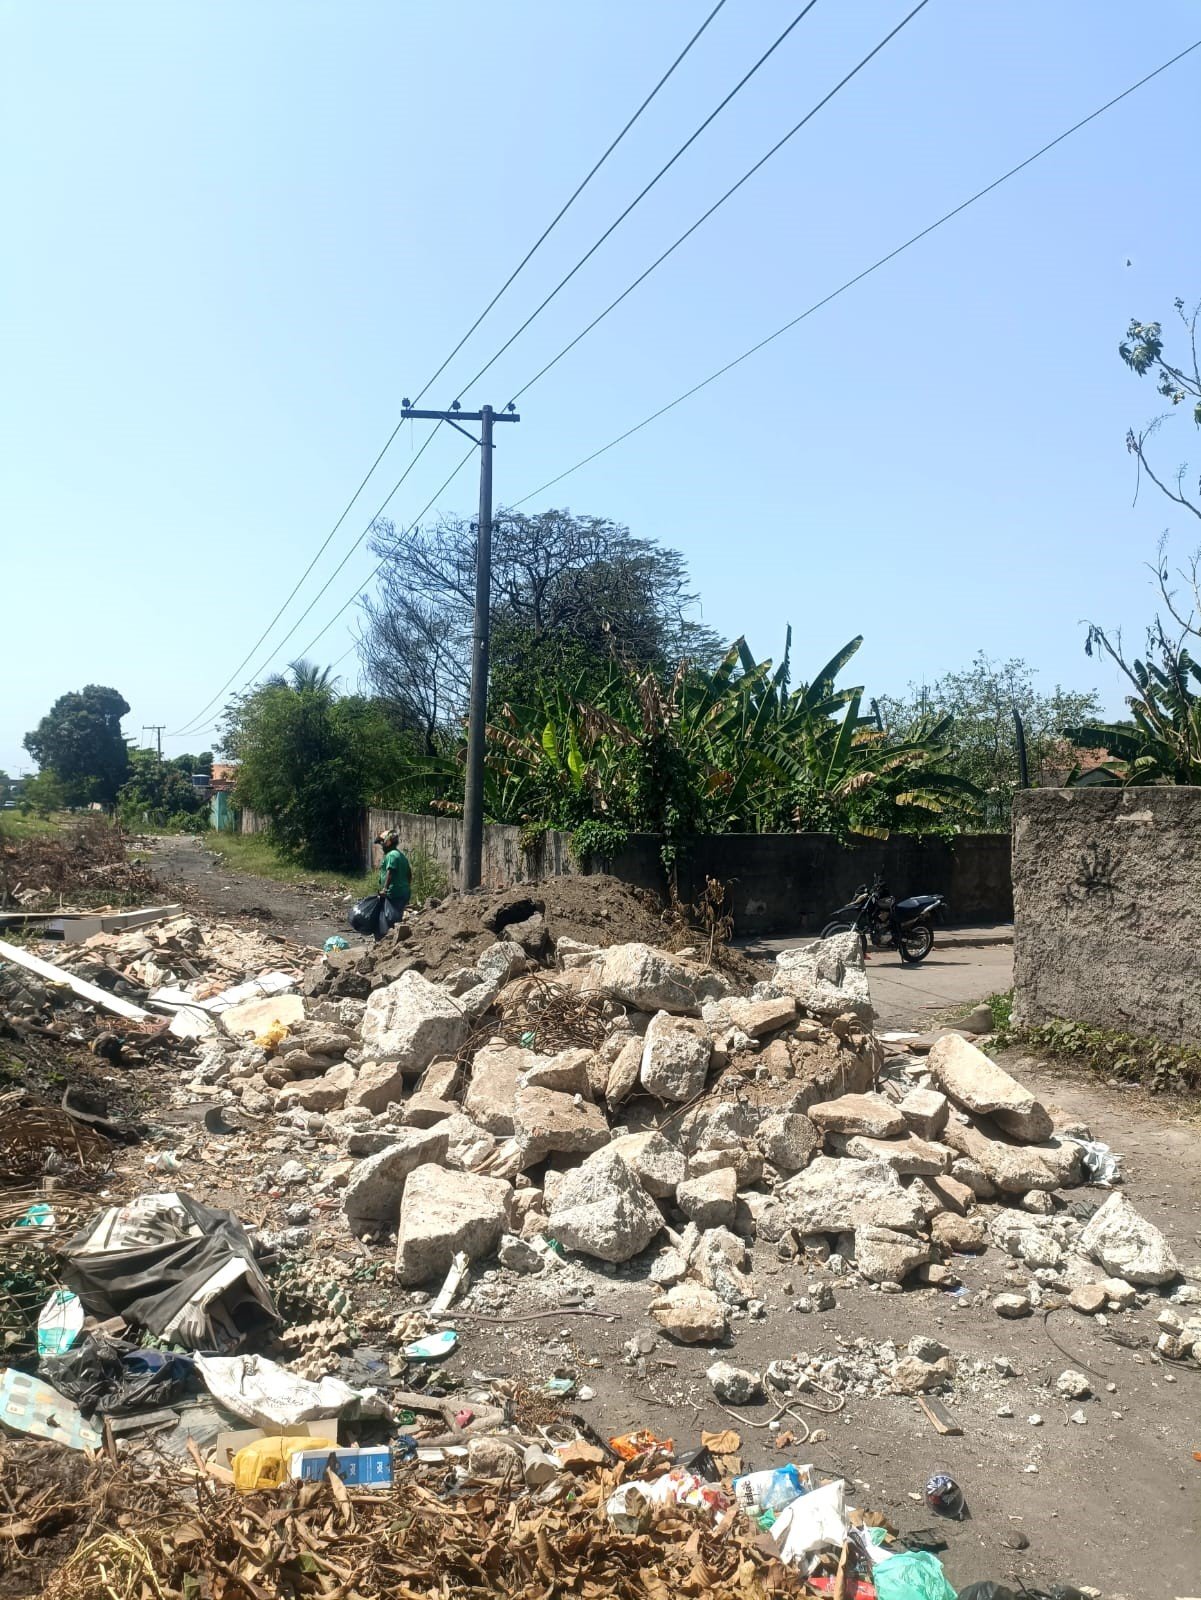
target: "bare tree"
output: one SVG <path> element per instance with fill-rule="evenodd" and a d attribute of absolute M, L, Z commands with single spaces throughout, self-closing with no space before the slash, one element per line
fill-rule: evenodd
<path fill-rule="evenodd" d="M 550 510 L 533 516 L 503 511 L 496 518 L 493 534 L 493 620 L 502 680 L 505 654 L 533 641 L 543 647 L 533 653 L 540 663 L 555 653 L 544 646 L 561 641 L 564 659 L 620 660 L 635 665 L 672 667 L 684 656 L 705 662 L 717 655 L 719 637 L 694 618 L 699 602 L 689 583 L 684 556 L 606 519 Z M 462 718 L 469 680 L 475 577 L 476 525 L 459 518 L 444 518 L 429 528 L 403 530 L 383 521 L 374 530 L 372 549 L 383 562 L 377 593 L 362 600 L 365 626 L 361 653 L 365 672 L 374 691 L 394 701 L 432 749 L 439 734 Z"/>

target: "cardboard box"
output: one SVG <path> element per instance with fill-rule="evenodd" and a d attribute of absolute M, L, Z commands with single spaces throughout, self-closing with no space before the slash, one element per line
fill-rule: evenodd
<path fill-rule="evenodd" d="M 312 1481 L 322 1480 L 331 1461 L 337 1476 L 346 1484 L 352 1486 L 391 1485 L 393 1481 L 391 1451 L 388 1446 L 374 1447 L 357 1446 L 328 1450 L 305 1450 L 294 1453 L 289 1462 L 290 1477 Z"/>

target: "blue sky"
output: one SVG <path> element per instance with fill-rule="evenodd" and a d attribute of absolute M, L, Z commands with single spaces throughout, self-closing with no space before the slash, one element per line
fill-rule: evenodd
<path fill-rule="evenodd" d="M 7 245 L 0 266 L 4 689 L 0 697 L 0 766 L 28 765 L 20 741 L 58 694 L 93 681 L 117 686 L 133 706 L 125 728 L 185 725 L 228 677 L 324 538 L 397 419 L 401 397 L 421 387 L 698 25 L 713 0 L 511 0 L 507 5 L 288 0 L 0 2 L 0 108 Z M 553 489 L 542 502 L 610 516 L 686 552 L 711 624 L 774 656 L 791 621 L 799 677 L 857 632 L 867 635 L 854 676 L 878 693 L 967 664 L 976 651 L 1028 657 L 1044 686 L 1096 684 L 1117 710 L 1117 678 L 1082 652 L 1084 616 L 1138 630 L 1151 613 L 1145 562 L 1171 508 L 1135 487 L 1123 435 L 1159 409 L 1115 355 L 1129 317 L 1170 317 L 1172 298 L 1201 296 L 1194 155 L 1201 135 L 1201 51 L 698 397 Z M 1137 15 L 1115 0 L 933 0 L 878 58 L 625 304 L 526 396 L 496 455 L 497 500 L 518 499 L 750 345 L 1201 34 L 1196 3 L 1156 0 Z M 840 78 L 909 8 L 892 0 L 822 0 L 774 57 L 465 402 L 501 404 Z M 448 402 L 797 12 L 800 0 L 729 0 L 695 49 L 425 402 Z M 373 565 L 364 544 L 287 641 L 283 637 L 401 474 L 424 435 L 406 425 L 334 543 L 255 662 L 286 663 L 357 589 Z M 411 520 L 463 453 L 444 429 L 396 496 L 390 513 Z M 311 652 L 326 663 L 351 648 L 352 606 Z M 476 487 L 469 467 L 437 507 L 470 514 Z M 1194 446 L 1183 421 L 1163 438 L 1171 467 Z M 167 751 L 202 748 L 212 719 Z"/>

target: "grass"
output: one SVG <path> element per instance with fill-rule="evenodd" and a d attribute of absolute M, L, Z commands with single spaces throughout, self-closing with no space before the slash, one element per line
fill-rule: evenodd
<path fill-rule="evenodd" d="M 351 895 L 356 898 L 372 893 L 377 889 L 377 873 L 356 874 L 312 869 L 280 857 L 265 834 L 244 835 L 210 831 L 202 836 L 203 846 L 223 856 L 231 869 L 278 882 L 318 887 Z"/>
<path fill-rule="evenodd" d="M 0 812 L 0 839 L 17 842 L 28 838 L 56 833 L 66 824 L 76 819 L 69 813 L 55 813 L 48 817 L 41 817 L 32 813 L 24 814 L 18 810 Z"/>
<path fill-rule="evenodd" d="M 202 836 L 204 847 L 222 855 L 232 869 L 278 882 L 314 886 L 348 894 L 357 899 L 378 891 L 378 873 L 373 870 L 363 875 L 308 868 L 281 857 L 264 834 L 242 835 L 210 831 Z M 415 849 L 408 852 L 412 876 L 412 901 L 417 906 L 432 897 L 444 897 L 450 887 L 445 867 L 424 850 Z"/>

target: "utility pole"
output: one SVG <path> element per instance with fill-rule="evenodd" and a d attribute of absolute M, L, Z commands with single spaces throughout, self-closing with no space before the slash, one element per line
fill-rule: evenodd
<path fill-rule="evenodd" d="M 464 796 L 464 839 L 461 886 L 464 891 L 480 888 L 482 876 L 485 733 L 489 669 L 491 572 L 493 423 L 521 421 L 512 403 L 501 413 L 486 405 L 474 413 L 460 411 L 457 401 L 449 411 L 415 410 L 405 398 L 402 404 L 402 418 L 447 422 L 480 446 L 480 487 L 476 558 L 476 578 L 466 772 Z M 482 435 L 478 440 L 459 424 L 464 421 L 480 422 Z"/>
<path fill-rule="evenodd" d="M 162 751 L 161 744 L 162 734 L 166 725 L 143 725 L 142 731 L 154 731 L 156 734 L 156 740 L 158 757 L 160 764 L 162 760 Z"/>

